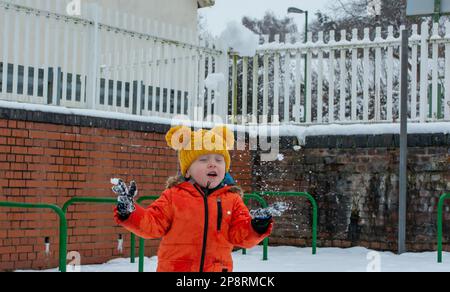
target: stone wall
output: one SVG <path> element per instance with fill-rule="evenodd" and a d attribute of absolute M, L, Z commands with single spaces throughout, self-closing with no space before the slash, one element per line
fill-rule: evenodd
<path fill-rule="evenodd" d="M 360 135 L 343 137 L 329 136 L 308 137 L 305 146 L 296 151 L 292 148 L 297 139 L 285 138 L 282 142 L 281 152 L 284 157 L 281 161 L 269 162 L 258 162 L 259 153 L 254 152 L 255 166 L 253 170 L 255 190 L 288 191 L 306 191 L 315 197 L 319 206 L 319 246 L 336 247 L 362 246 L 375 249 L 396 251 L 397 247 L 398 201 L 399 139 L 398 135 L 387 135 L 369 136 Z M 437 206 L 440 195 L 450 191 L 450 135 L 436 134 L 409 135 L 407 226 L 407 248 L 411 251 L 436 250 L 436 232 Z M 282 218 L 278 218 L 275 231 L 270 241 L 272 244 L 310 246 L 312 217 L 310 205 L 306 199 L 287 199 L 293 206 Z M 446 204 L 444 215 L 444 233 L 447 251 L 450 249 L 450 219 L 449 204 Z M 271 202 L 281 198 L 266 197 Z"/>

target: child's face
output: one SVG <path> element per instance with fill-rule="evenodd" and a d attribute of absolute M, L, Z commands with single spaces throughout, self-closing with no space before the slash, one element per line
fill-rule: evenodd
<path fill-rule="evenodd" d="M 210 189 L 217 187 L 223 180 L 225 176 L 225 172 L 226 164 L 223 156 L 216 154 L 210 154 L 201 156 L 195 161 L 191 165 L 186 174 L 186 178 L 192 178 L 201 186 L 205 188 L 209 185 Z"/>

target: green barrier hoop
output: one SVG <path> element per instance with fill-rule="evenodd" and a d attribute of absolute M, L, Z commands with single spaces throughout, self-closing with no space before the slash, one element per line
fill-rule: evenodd
<path fill-rule="evenodd" d="M 305 192 L 272 192 L 267 191 L 263 192 L 255 192 L 252 194 L 256 194 L 261 196 L 264 195 L 274 196 L 293 197 L 306 197 L 311 203 L 313 210 L 312 236 L 312 254 L 315 255 L 317 251 L 317 232 L 318 210 L 318 206 L 316 201 L 309 193 Z"/>
<path fill-rule="evenodd" d="M 24 203 L 4 202 L 0 202 L 0 207 L 16 208 L 35 209 L 49 209 L 54 211 L 58 215 L 60 219 L 59 238 L 60 238 L 59 245 L 59 271 L 66 272 L 67 242 L 67 222 L 65 214 L 58 206 L 49 204 L 34 204 Z"/>
<path fill-rule="evenodd" d="M 438 217 L 437 221 L 438 227 L 438 233 L 437 237 L 438 243 L 438 263 L 442 263 L 443 240 L 442 235 L 443 237 L 443 209 L 445 200 L 450 199 L 450 193 L 441 196 L 439 201 L 438 208 Z"/>
<path fill-rule="evenodd" d="M 254 193 L 250 194 L 245 194 L 244 197 L 244 201 L 245 205 L 248 205 L 249 200 L 253 199 L 260 203 L 261 207 L 263 208 L 267 208 L 268 206 L 267 202 L 260 196 Z M 263 261 L 267 261 L 268 259 L 268 247 L 269 239 L 267 236 L 263 241 Z M 246 249 L 242 249 L 242 254 L 245 255 L 246 253 Z"/>

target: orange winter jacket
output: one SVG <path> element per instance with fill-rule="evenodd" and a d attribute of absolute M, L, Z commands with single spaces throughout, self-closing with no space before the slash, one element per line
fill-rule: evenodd
<path fill-rule="evenodd" d="M 250 248 L 256 245 L 271 233 L 273 223 L 264 235 L 259 234 L 254 231 L 251 225 L 251 216 L 241 197 L 241 193 L 239 188 L 231 186 L 222 187 L 206 197 L 199 186 L 190 182 L 177 183 L 165 190 L 159 199 L 146 209 L 136 205 L 136 209 L 126 221 L 120 221 L 116 212 L 116 221 L 128 230 L 145 239 L 162 238 L 158 252 L 158 272 L 214 272 L 233 271 L 233 266 L 231 253 L 234 246 Z"/>

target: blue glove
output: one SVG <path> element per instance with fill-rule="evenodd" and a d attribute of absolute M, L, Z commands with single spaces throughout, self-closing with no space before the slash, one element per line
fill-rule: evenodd
<path fill-rule="evenodd" d="M 135 211 L 134 200 L 137 194 L 137 186 L 135 181 L 132 181 L 129 188 L 127 188 L 126 184 L 120 179 L 116 180 L 110 180 L 114 185 L 111 190 L 118 196 L 117 201 L 118 201 L 117 208 L 117 212 L 121 220 L 125 220 Z"/>

